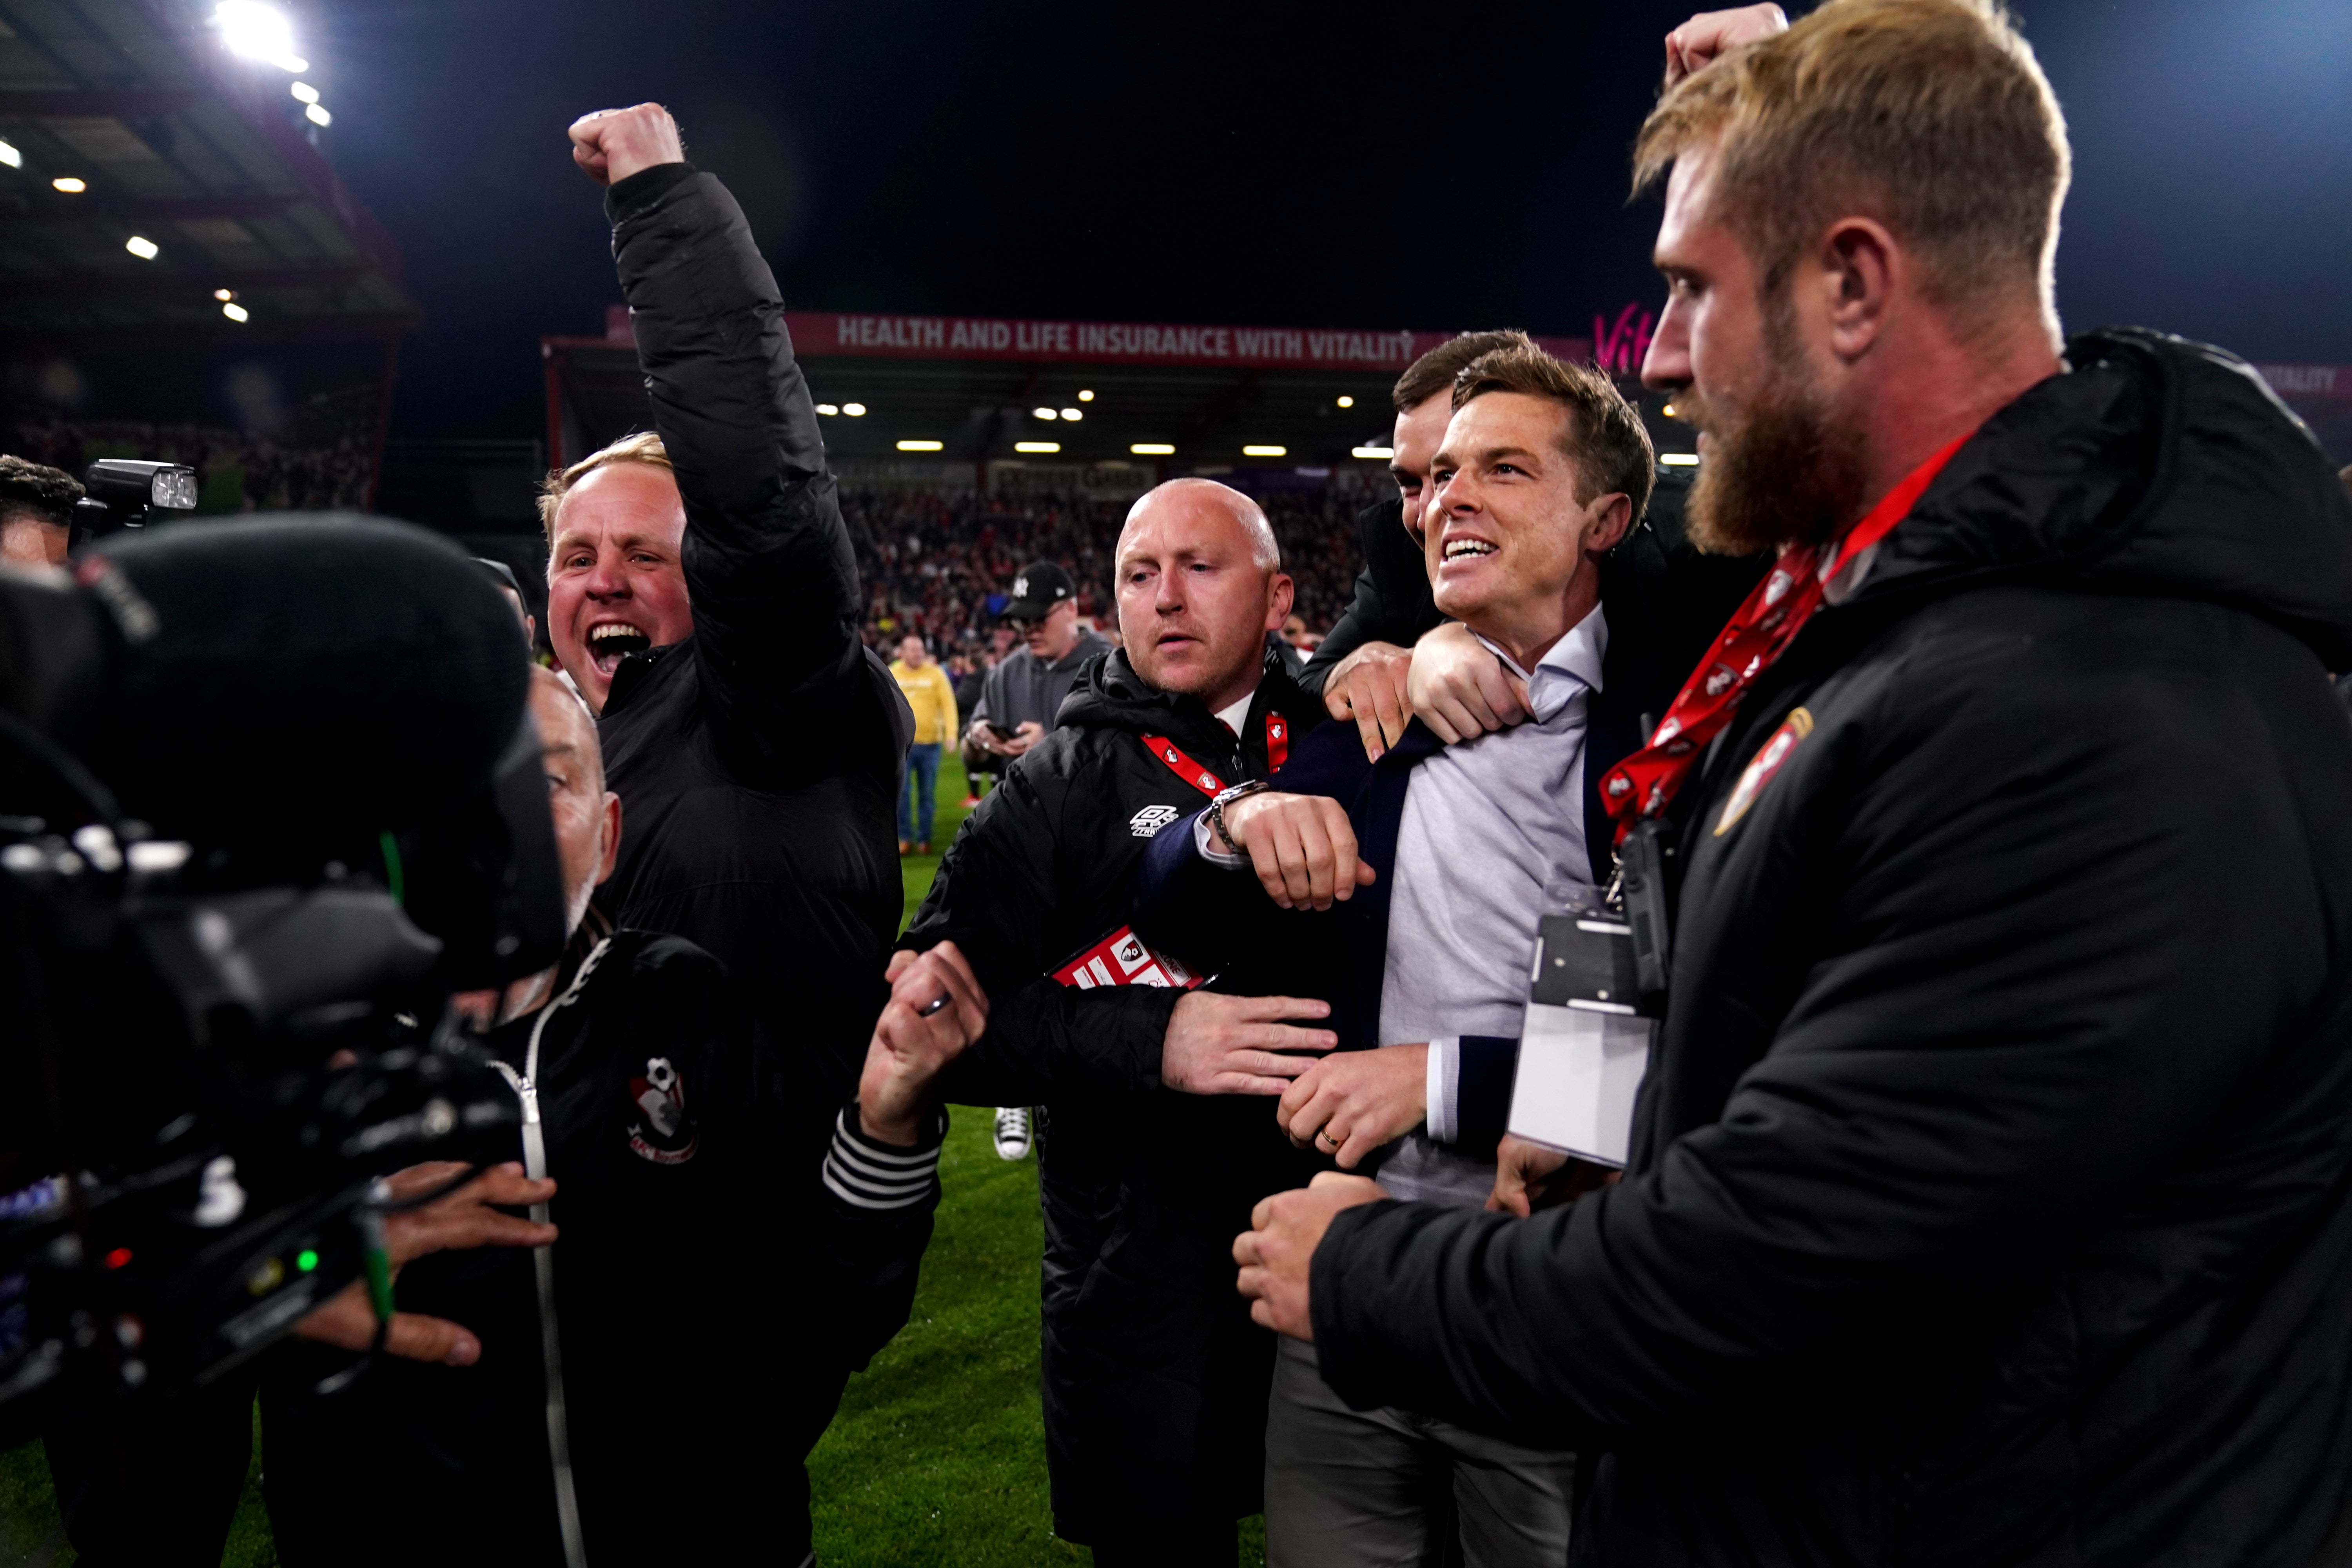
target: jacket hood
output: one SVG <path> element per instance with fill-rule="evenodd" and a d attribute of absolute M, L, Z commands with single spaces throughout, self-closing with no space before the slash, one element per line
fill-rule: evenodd
<path fill-rule="evenodd" d="M 2312 647 L 2330 671 L 2352 668 L 2352 503 L 2309 432 L 2244 362 L 2216 348 L 2137 329 L 2106 329 L 2069 342 L 2068 371 L 2039 384 L 1991 417 L 1950 461 L 1906 520 L 1885 538 L 1853 605 L 1990 580 L 2057 582 L 2095 591 L 2200 599 L 2235 606 L 2278 625 Z"/>

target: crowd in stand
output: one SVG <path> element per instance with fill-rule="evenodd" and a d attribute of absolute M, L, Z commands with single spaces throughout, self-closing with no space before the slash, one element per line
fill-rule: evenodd
<path fill-rule="evenodd" d="M 9 450 L 22 457 L 79 476 L 91 460 L 105 458 L 137 458 L 184 464 L 197 470 L 202 513 L 228 513 L 260 510 L 366 510 L 376 463 L 373 426 L 334 432 L 323 440 L 279 442 L 216 426 L 121 421 L 49 422 L 19 426 Z"/>
<path fill-rule="evenodd" d="M 959 651 L 976 657 L 989 647 L 1013 580 L 1021 568 L 1038 560 L 1056 560 L 1077 584 L 1079 616 L 1108 626 L 1112 550 L 1132 499 L 1096 499 L 1072 491 L 982 491 L 895 488 L 845 490 L 842 503 L 857 542 L 867 598 L 865 628 L 869 645 L 884 647 L 911 630 L 924 634 L 941 658 Z M 1297 585 L 1296 613 L 1317 633 L 1328 628 L 1348 605 L 1357 551 L 1353 522 L 1372 484 L 1386 485 L 1386 476 L 1343 470 L 1308 489 L 1273 489 L 1259 497 Z"/>

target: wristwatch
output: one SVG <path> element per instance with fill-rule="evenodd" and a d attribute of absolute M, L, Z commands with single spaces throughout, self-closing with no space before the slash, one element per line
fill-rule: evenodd
<path fill-rule="evenodd" d="M 1207 812 L 1208 823 L 1216 839 L 1225 847 L 1225 853 L 1242 853 L 1226 832 L 1223 817 L 1223 807 L 1230 803 L 1272 787 L 1267 780 L 1251 780 L 1229 786 L 1213 796 Z"/>

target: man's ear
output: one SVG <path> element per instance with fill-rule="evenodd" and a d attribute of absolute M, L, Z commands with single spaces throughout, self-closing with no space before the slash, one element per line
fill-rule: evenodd
<path fill-rule="evenodd" d="M 1906 259 L 1891 233 L 1882 225 L 1868 217 L 1850 216 L 1839 220 L 1827 231 L 1818 259 L 1818 282 L 1825 292 L 1830 346 L 1840 360 L 1850 363 L 1864 356 L 1882 330 Z"/>
<path fill-rule="evenodd" d="M 1595 521 L 1585 545 L 1587 554 L 1598 557 L 1617 546 L 1629 534 L 1633 515 L 1630 497 L 1622 491 L 1598 499 L 1596 505 Z"/>
<path fill-rule="evenodd" d="M 1289 615 L 1295 595 L 1294 581 L 1286 573 L 1276 572 L 1269 580 L 1268 612 L 1264 629 L 1269 631 L 1278 631 Z"/>
<path fill-rule="evenodd" d="M 622 828 L 622 804 L 617 794 L 607 791 L 603 797 L 603 814 L 600 827 L 600 854 L 594 882 L 600 886 L 611 877 L 615 869 Z"/>

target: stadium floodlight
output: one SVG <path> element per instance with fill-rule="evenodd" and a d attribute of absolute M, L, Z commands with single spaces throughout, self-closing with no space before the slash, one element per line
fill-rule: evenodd
<path fill-rule="evenodd" d="M 1662 465 L 1676 467 L 1696 467 L 1700 460 L 1698 453 L 1669 452 L 1659 454 L 1658 460 Z"/>
<path fill-rule="evenodd" d="M 20 168 L 22 164 L 22 155 L 18 149 L 5 141 L 0 141 L 0 163 L 11 168 Z"/>
<path fill-rule="evenodd" d="M 53 188 L 60 193 L 72 195 L 85 193 L 88 188 L 87 183 L 79 177 L 68 176 L 58 176 L 51 181 Z"/>
<path fill-rule="evenodd" d="M 914 439 L 901 439 L 896 442 L 897 449 L 903 452 L 938 452 L 944 449 L 944 443 L 940 440 Z"/>
<path fill-rule="evenodd" d="M 289 85 L 290 95 L 296 100 L 307 105 L 319 103 L 321 96 L 318 89 L 306 82 L 298 80 Z"/>
<path fill-rule="evenodd" d="M 1082 420 L 1084 416 L 1082 411 L 1075 407 L 1064 408 L 1059 411 L 1059 416 L 1062 420 L 1067 422 L 1075 422 Z"/>
<path fill-rule="evenodd" d="M 1340 395 L 1336 399 L 1336 406 L 1342 409 L 1351 408 L 1354 405 L 1353 395 Z"/>
<path fill-rule="evenodd" d="M 1177 448 L 1172 444 L 1143 442 L 1130 444 L 1129 452 L 1136 456 L 1173 456 Z"/>
<path fill-rule="evenodd" d="M 1392 447 L 1378 446 L 1359 446 L 1351 449 L 1351 456 L 1357 459 L 1386 462 L 1393 458 L 1394 454 Z"/>
<path fill-rule="evenodd" d="M 1670 418 L 1675 418 L 1678 417 L 1676 407 L 1674 403 L 1670 402 L 1664 405 L 1661 411 L 1664 417 Z"/>
<path fill-rule="evenodd" d="M 319 103 L 314 102 L 308 105 L 304 111 L 304 118 L 318 126 L 324 127 L 331 125 L 333 120 L 331 112 Z"/>
<path fill-rule="evenodd" d="M 1094 400 L 1096 395 L 1091 389 L 1082 389 L 1076 394 L 1079 402 L 1090 402 Z"/>
<path fill-rule="evenodd" d="M 1032 409 L 1033 416 L 1043 421 L 1054 421 L 1058 417 L 1057 411 L 1052 407 L 1039 406 Z"/>
<path fill-rule="evenodd" d="M 1246 457 L 1258 458 L 1280 458 L 1287 456 L 1287 447 L 1277 445 L 1244 445 L 1242 454 Z"/>
<path fill-rule="evenodd" d="M 856 417 L 864 416 L 867 412 L 867 406 L 858 402 L 851 402 L 841 405 L 841 412 L 847 416 Z"/>
<path fill-rule="evenodd" d="M 240 57 L 264 61 L 299 77 L 309 69 L 309 63 L 295 53 L 291 23 L 283 11 L 257 0 L 219 0 L 212 16 L 226 48 Z"/>
<path fill-rule="evenodd" d="M 1061 444 L 1054 441 L 1019 441 L 1014 443 L 1015 451 L 1025 454 L 1058 454 L 1061 449 Z"/>
<path fill-rule="evenodd" d="M 828 403 L 821 403 L 814 405 L 816 413 L 822 416 L 837 416 L 839 412 L 837 405 Z"/>
<path fill-rule="evenodd" d="M 124 248 L 130 253 L 142 259 L 153 260 L 160 255 L 160 247 L 152 241 L 142 236 L 132 235 L 126 239 Z"/>
<path fill-rule="evenodd" d="M 242 323 L 247 321 L 249 313 L 245 307 L 232 300 L 222 304 L 222 312 L 225 317 L 233 321 Z"/>
<path fill-rule="evenodd" d="M 225 303 L 234 300 L 236 296 L 233 290 L 224 288 L 213 290 L 213 298 L 217 301 Z"/>

